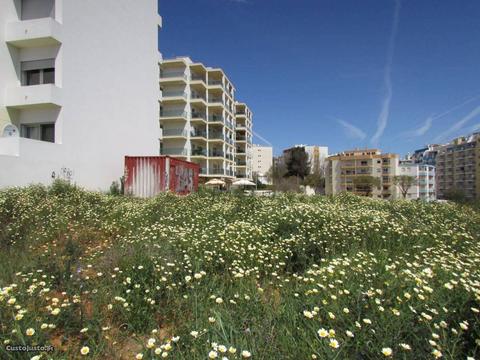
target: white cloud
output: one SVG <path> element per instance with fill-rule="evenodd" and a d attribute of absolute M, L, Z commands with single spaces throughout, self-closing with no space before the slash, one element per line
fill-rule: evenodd
<path fill-rule="evenodd" d="M 337 122 L 344 128 L 345 132 L 348 137 L 363 140 L 366 138 L 366 133 L 357 127 L 350 123 L 341 119 L 337 119 Z"/>
<path fill-rule="evenodd" d="M 384 71 L 384 77 L 385 95 L 383 99 L 380 113 L 377 122 L 377 129 L 371 140 L 371 144 L 377 144 L 383 134 L 388 122 L 390 111 L 390 107 L 393 94 L 392 80 L 391 77 L 393 61 L 393 57 L 398 29 L 399 20 L 401 4 L 401 0 L 395 0 L 395 7 L 392 26 L 392 30 L 390 35 L 387 52 L 387 59 Z"/>
<path fill-rule="evenodd" d="M 448 129 L 439 135 L 434 139 L 434 142 L 440 142 L 451 136 L 455 135 L 455 133 L 462 129 L 468 122 L 479 115 L 480 115 L 480 106 L 478 106 L 467 115 L 458 121 L 454 124 Z"/>

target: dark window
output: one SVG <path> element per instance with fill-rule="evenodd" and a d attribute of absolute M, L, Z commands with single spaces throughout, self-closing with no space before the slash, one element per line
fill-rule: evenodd
<path fill-rule="evenodd" d="M 36 85 L 40 84 L 40 70 L 30 70 L 26 71 L 26 85 Z"/>
<path fill-rule="evenodd" d="M 44 124 L 46 125 L 41 125 L 41 140 L 44 141 L 51 142 L 55 142 L 55 128 L 54 124 Z"/>
<path fill-rule="evenodd" d="M 43 69 L 43 84 L 54 84 L 55 82 L 55 69 L 53 68 Z"/>

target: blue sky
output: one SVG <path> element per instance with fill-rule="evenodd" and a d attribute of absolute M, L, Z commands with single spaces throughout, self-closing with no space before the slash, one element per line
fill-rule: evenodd
<path fill-rule="evenodd" d="M 480 0 L 192 0 L 160 0 L 159 6 L 164 25 L 160 35 L 160 49 L 165 58 L 188 55 L 195 61 L 224 69 L 237 88 L 237 100 L 246 101 L 254 113 L 254 131 L 274 145 L 275 153 L 298 143 L 329 146 L 331 153 L 355 147 L 377 146 L 383 150 L 403 154 L 433 142 L 444 142 L 454 137 L 480 128 Z M 257 137 L 254 142 L 264 143 Z"/>

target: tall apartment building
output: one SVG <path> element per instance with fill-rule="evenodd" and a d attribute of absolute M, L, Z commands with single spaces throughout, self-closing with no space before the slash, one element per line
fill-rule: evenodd
<path fill-rule="evenodd" d="M 286 149 L 284 150 L 284 154 L 286 154 L 294 148 L 300 147 L 304 149 L 308 156 L 308 160 L 310 164 L 310 170 L 312 173 L 318 171 L 324 171 L 325 161 L 328 156 L 328 147 L 323 146 L 313 145 L 312 146 L 300 144 L 301 145 L 296 145 L 292 148 Z"/>
<path fill-rule="evenodd" d="M 236 170 L 235 175 L 238 178 L 252 179 L 253 171 L 253 167 L 252 158 L 253 154 L 252 150 L 253 146 L 252 119 L 253 116 L 251 111 L 245 103 L 237 103 L 235 105 L 236 110 L 235 115 L 236 122 L 235 127 L 236 131 L 235 144 Z"/>
<path fill-rule="evenodd" d="M 463 192 L 468 199 L 480 199 L 480 133 L 475 133 L 469 136 L 456 138 L 451 142 L 438 148 L 438 152 L 436 158 L 436 169 L 438 198 L 443 199 L 452 190 L 459 190 Z"/>
<path fill-rule="evenodd" d="M 432 165 L 415 163 L 413 159 L 407 160 L 400 160 L 399 164 L 398 175 L 403 175 L 410 176 L 416 179 L 416 183 L 408 189 L 406 199 L 414 200 L 419 199 L 425 201 L 432 201 L 436 199 L 435 172 L 435 166 Z"/>
<path fill-rule="evenodd" d="M 358 176 L 365 175 L 376 177 L 380 179 L 380 189 L 374 188 L 372 194 L 373 197 L 387 199 L 394 199 L 398 197 L 398 191 L 393 182 L 393 177 L 397 175 L 398 170 L 399 158 L 397 154 L 382 154 L 380 150 L 376 149 L 366 149 L 364 150 L 354 150 L 346 151 L 336 155 L 331 156 L 327 158 L 326 173 L 326 194 L 331 195 L 346 191 L 361 195 L 365 195 L 365 191 L 359 186 L 354 186 L 354 178 Z"/>
<path fill-rule="evenodd" d="M 158 119 L 159 99 L 158 73 L 161 55 L 158 51 L 158 30 L 161 24 L 156 0 L 131 1 L 127 0 L 0 0 L 0 187 L 26 185 L 30 183 L 51 183 L 52 178 L 63 177 L 91 190 L 106 189 L 123 175 L 124 155 L 159 155 L 159 129 Z"/>
<path fill-rule="evenodd" d="M 252 157 L 253 165 L 252 171 L 257 174 L 260 181 L 265 184 L 269 183 L 267 178 L 267 174 L 273 164 L 273 148 L 270 146 L 263 146 L 253 144 L 253 153 Z"/>
<path fill-rule="evenodd" d="M 160 83 L 162 94 L 160 117 L 160 126 L 162 130 L 161 149 L 161 154 L 179 157 L 199 164 L 201 169 L 200 175 L 203 181 L 207 180 L 212 177 L 222 178 L 230 181 L 238 177 L 247 177 L 251 176 L 252 115 L 246 104 L 235 102 L 235 88 L 222 69 L 207 67 L 200 63 L 195 63 L 186 56 L 162 61 L 160 68 Z M 237 119 L 239 125 L 237 129 Z"/>

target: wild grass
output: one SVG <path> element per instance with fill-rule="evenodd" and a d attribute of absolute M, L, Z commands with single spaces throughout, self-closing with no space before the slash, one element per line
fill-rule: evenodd
<path fill-rule="evenodd" d="M 146 200 L 90 193 L 62 183 L 50 187 L 34 186 L 0 192 L 0 358 L 4 359 L 72 359 L 81 358 L 104 359 L 160 358 L 183 359 L 379 359 L 480 358 L 480 213 L 466 206 L 401 201 L 387 202 L 344 195 L 332 198 L 286 194 L 269 198 L 259 198 L 237 195 L 204 193 L 181 197 L 169 194 Z M 8 352 L 7 345 L 54 345 L 54 352 Z"/>

